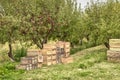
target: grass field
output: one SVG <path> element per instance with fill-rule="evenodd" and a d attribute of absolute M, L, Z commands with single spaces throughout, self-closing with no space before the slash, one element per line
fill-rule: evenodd
<path fill-rule="evenodd" d="M 120 80 L 120 65 L 119 63 L 115 63 L 107 62 L 106 55 L 106 49 L 99 49 L 97 50 L 93 50 L 95 51 L 89 50 L 85 50 L 88 52 L 82 51 L 82 56 L 80 52 L 76 54 L 72 55 L 73 56 L 75 60 L 74 63 L 68 64 L 62 65 L 64 64 L 59 64 L 52 66 L 45 67 L 47 66 L 45 66 L 40 69 L 33 70 L 29 71 L 19 70 L 15 70 L 15 65 L 19 63 L 17 63 L 5 62 L 3 63 L 2 61 L 0 64 L 0 80 Z"/>

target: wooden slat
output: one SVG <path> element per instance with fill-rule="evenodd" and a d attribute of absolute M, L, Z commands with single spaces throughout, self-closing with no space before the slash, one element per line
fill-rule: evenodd
<path fill-rule="evenodd" d="M 57 62 L 58 61 L 54 60 L 52 62 L 53 65 L 57 64 Z"/>
<path fill-rule="evenodd" d="M 43 62 L 43 55 L 38 55 L 38 62 Z"/>
<path fill-rule="evenodd" d="M 65 52 L 70 52 L 70 48 L 65 48 Z"/>
<path fill-rule="evenodd" d="M 108 50 L 107 53 L 108 58 L 109 57 L 116 58 L 120 58 L 120 51 L 118 51 Z"/>
<path fill-rule="evenodd" d="M 110 47 L 110 50 L 116 51 L 120 51 L 120 48 L 118 48 Z"/>
<path fill-rule="evenodd" d="M 56 55 L 52 55 L 52 60 L 54 60 L 58 57 Z"/>
<path fill-rule="evenodd" d="M 70 48 L 70 42 L 66 42 L 64 43 L 65 47 L 66 48 Z"/>
<path fill-rule="evenodd" d="M 42 51 L 42 55 L 49 55 L 56 54 L 56 53 L 55 49 L 54 51 L 51 51 L 43 49 Z"/>
<path fill-rule="evenodd" d="M 44 61 L 43 64 L 45 65 L 49 65 L 47 66 L 52 65 L 52 61 Z"/>
<path fill-rule="evenodd" d="M 51 50 L 55 50 L 56 46 L 53 44 L 45 44 L 43 45 L 44 49 Z"/>
<path fill-rule="evenodd" d="M 32 57 L 22 57 L 21 60 L 21 64 L 36 64 L 38 61 L 38 57 L 36 56 Z"/>
<path fill-rule="evenodd" d="M 109 40 L 110 50 L 120 51 L 120 39 L 111 39 Z"/>
<path fill-rule="evenodd" d="M 72 63 L 73 61 L 73 57 L 68 57 L 66 58 L 62 58 L 62 62 L 63 64 Z"/>
<path fill-rule="evenodd" d="M 42 53 L 40 52 L 42 51 L 34 49 L 32 50 L 33 49 L 27 51 L 27 56 L 36 56 Z"/>
<path fill-rule="evenodd" d="M 42 63 L 40 62 L 39 61 L 37 67 L 40 68 L 42 67 Z"/>
<path fill-rule="evenodd" d="M 47 56 L 48 55 L 44 56 L 43 57 L 43 61 L 47 61 L 52 59 L 52 56 L 51 55 Z"/>
<path fill-rule="evenodd" d="M 109 43 L 111 44 L 112 43 L 120 43 L 120 39 L 109 39 Z"/>

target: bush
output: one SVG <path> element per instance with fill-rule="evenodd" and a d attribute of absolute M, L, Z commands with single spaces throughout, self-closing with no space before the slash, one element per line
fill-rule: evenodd
<path fill-rule="evenodd" d="M 22 47 L 23 48 L 19 48 L 14 51 L 14 58 L 16 61 L 20 61 L 20 58 L 26 56 L 27 50 L 26 49 Z"/>

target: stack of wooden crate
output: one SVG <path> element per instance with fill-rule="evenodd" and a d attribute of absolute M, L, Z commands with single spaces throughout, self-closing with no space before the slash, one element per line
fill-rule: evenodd
<path fill-rule="evenodd" d="M 17 67 L 15 68 L 20 69 L 30 70 L 35 69 L 42 66 L 42 60 L 43 62 L 42 56 L 40 52 L 40 50 L 28 50 L 27 52 L 27 56 L 26 57 L 22 57 L 21 60 L 20 65 L 15 66 Z"/>
<path fill-rule="evenodd" d="M 120 39 L 111 39 L 109 40 L 110 50 L 107 51 L 107 57 L 108 61 L 115 62 L 120 62 Z"/>
<path fill-rule="evenodd" d="M 27 52 L 27 56 L 32 57 L 37 56 L 37 66 L 38 68 L 42 67 L 43 57 L 41 51 L 42 50 L 35 49 L 37 50 L 33 49 L 35 50 L 28 50 Z"/>
<path fill-rule="evenodd" d="M 58 41 L 56 45 L 57 49 L 56 48 L 57 52 L 57 58 L 58 56 L 57 61 L 59 63 L 64 63 L 62 64 L 68 63 L 72 63 L 73 61 L 73 59 L 70 55 L 70 42 L 68 42 Z"/>
<path fill-rule="evenodd" d="M 30 70 L 42 67 L 42 64 L 47 65 L 53 65 L 59 63 L 64 63 L 62 64 L 69 63 L 73 62 L 73 58 L 71 57 L 70 56 L 70 44 L 69 42 L 65 42 L 59 41 L 55 44 L 45 44 L 43 45 L 43 49 L 41 50 L 36 49 L 38 50 L 33 49 L 35 50 L 29 50 L 27 51 L 27 55 L 26 57 L 22 57 L 21 60 L 20 66 L 19 64 L 17 67 L 17 69 L 21 69 Z"/>
<path fill-rule="evenodd" d="M 51 44 L 44 44 L 44 48 L 42 50 L 43 60 L 43 64 L 46 65 L 51 65 L 56 64 L 56 46 Z"/>

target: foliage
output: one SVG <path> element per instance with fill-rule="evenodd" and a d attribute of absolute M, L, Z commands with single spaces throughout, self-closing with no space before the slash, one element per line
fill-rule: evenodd
<path fill-rule="evenodd" d="M 22 57 L 26 56 L 27 50 L 23 47 L 21 48 L 19 48 L 13 51 L 14 55 L 15 61 L 20 61 L 21 57 Z"/>

